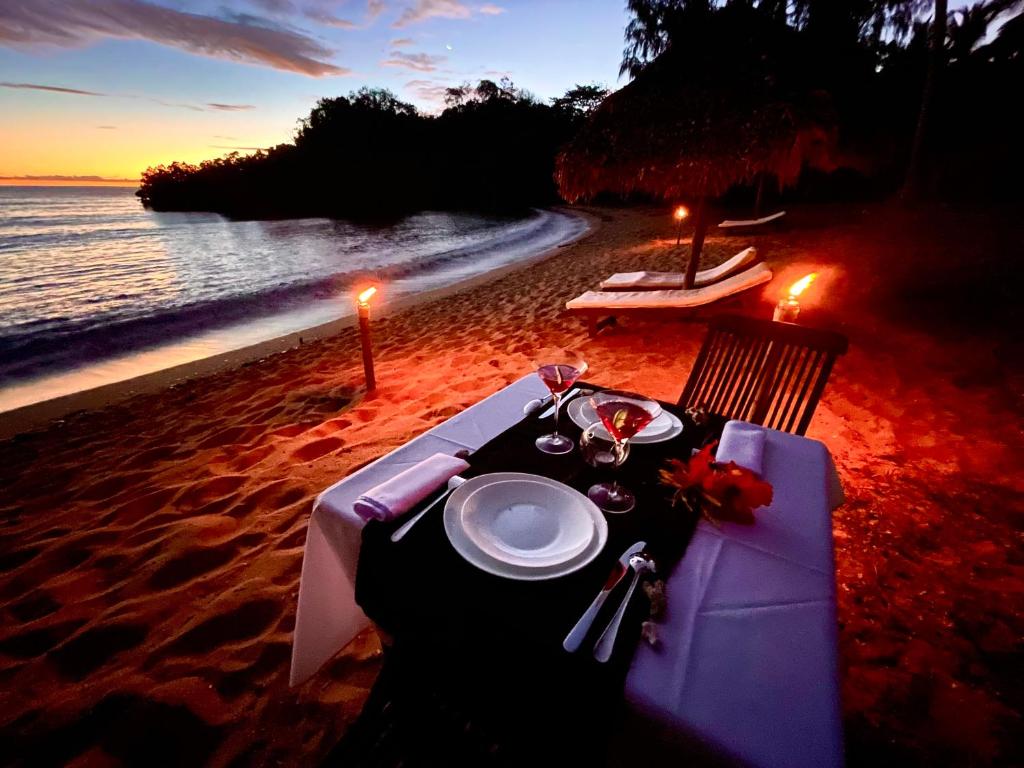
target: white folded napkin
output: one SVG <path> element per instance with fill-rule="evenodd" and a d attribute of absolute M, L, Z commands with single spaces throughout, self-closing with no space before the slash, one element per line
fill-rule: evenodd
<path fill-rule="evenodd" d="M 724 428 L 716 454 L 717 461 L 724 463 L 731 461 L 740 466 L 748 468 L 760 476 L 763 471 L 763 458 L 766 436 L 764 428 L 753 424 L 737 421 L 730 421 Z"/>
<path fill-rule="evenodd" d="M 365 520 L 393 520 L 405 514 L 417 504 L 445 484 L 452 477 L 469 468 L 469 464 L 462 459 L 441 453 L 436 454 L 405 470 L 361 495 L 353 504 L 353 510 Z"/>

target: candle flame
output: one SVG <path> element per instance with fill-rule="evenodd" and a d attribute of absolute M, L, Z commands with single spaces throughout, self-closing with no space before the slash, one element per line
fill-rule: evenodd
<path fill-rule="evenodd" d="M 681 221 L 687 217 L 689 213 L 688 209 L 684 206 L 680 206 L 675 209 L 674 215 L 676 219 Z"/>
<path fill-rule="evenodd" d="M 793 298 L 800 296 L 818 276 L 818 273 L 810 273 L 791 285 L 788 292 L 790 297 Z"/>
<path fill-rule="evenodd" d="M 358 303 L 363 304 L 367 304 L 372 296 L 377 292 L 377 288 L 375 286 L 371 286 L 358 294 L 357 299 Z"/>

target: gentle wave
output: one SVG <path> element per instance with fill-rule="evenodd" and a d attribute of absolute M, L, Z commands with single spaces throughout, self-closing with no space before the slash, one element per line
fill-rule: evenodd
<path fill-rule="evenodd" d="M 533 211 L 517 219 L 431 211 L 376 225 L 321 219 L 274 221 L 231 221 L 214 214 L 153 213 L 143 210 L 128 189 L 0 188 L 0 386 L 60 371 L 262 317 L 317 306 L 317 318 L 345 315 L 351 302 L 347 294 L 358 281 L 373 277 L 406 294 L 429 289 L 526 258 L 577 237 L 587 227 L 580 218 L 556 211 Z"/>

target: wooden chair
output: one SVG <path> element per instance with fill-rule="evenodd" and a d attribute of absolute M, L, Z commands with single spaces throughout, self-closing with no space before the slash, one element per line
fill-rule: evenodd
<path fill-rule="evenodd" d="M 679 401 L 681 407 L 701 407 L 710 412 L 732 419 L 742 420 L 801 435 L 805 434 L 836 359 L 847 351 L 849 341 L 840 333 L 819 329 L 734 315 L 721 315 L 710 320 L 709 330 Z"/>

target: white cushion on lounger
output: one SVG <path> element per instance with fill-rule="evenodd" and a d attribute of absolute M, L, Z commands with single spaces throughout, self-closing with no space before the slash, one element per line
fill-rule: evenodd
<path fill-rule="evenodd" d="M 779 211 L 779 212 L 758 219 L 748 220 L 725 220 L 718 224 L 719 228 L 731 228 L 750 227 L 762 225 L 780 219 L 786 215 L 786 211 Z"/>
<path fill-rule="evenodd" d="M 605 292 L 599 291 L 590 291 L 568 302 L 566 306 L 569 310 L 603 309 L 686 308 L 699 306 L 713 302 L 771 280 L 772 272 L 766 264 L 760 263 L 743 272 L 718 283 L 695 289 L 628 291 Z"/>
<path fill-rule="evenodd" d="M 662 272 L 640 271 L 613 274 L 599 285 L 603 290 L 662 289 L 684 288 L 685 274 L 681 272 Z M 757 259 L 757 248 L 748 247 L 717 266 L 706 270 L 698 271 L 695 276 L 695 288 L 716 282 L 748 265 Z"/>

